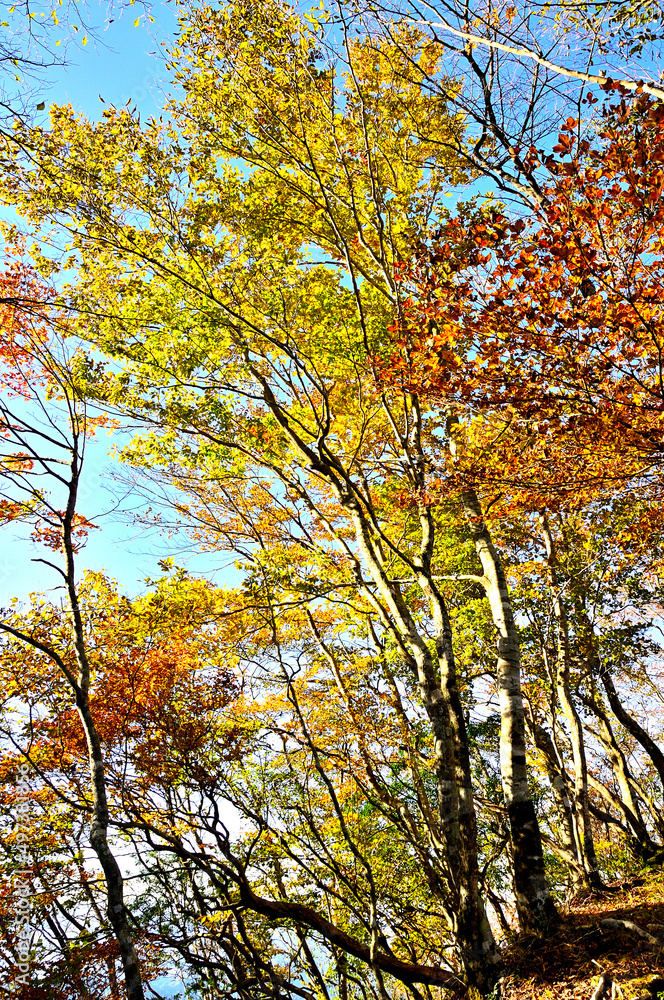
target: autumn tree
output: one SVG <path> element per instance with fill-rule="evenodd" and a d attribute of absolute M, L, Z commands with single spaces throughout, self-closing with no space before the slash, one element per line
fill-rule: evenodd
<path fill-rule="evenodd" d="M 75 372 L 58 353 L 57 339 L 51 335 L 46 317 L 36 323 L 15 304 L 5 308 L 6 325 L 3 330 L 3 361 L 9 373 L 8 386 L 15 386 L 15 399 L 0 402 L 0 423 L 3 445 L 0 468 L 2 521 L 31 525 L 33 537 L 61 555 L 61 561 L 38 559 L 57 573 L 64 585 L 71 642 L 66 653 L 57 647 L 48 631 L 38 633 L 31 627 L 24 628 L 9 615 L 0 620 L 5 656 L 13 643 L 38 652 L 60 676 L 70 696 L 87 750 L 89 769 L 87 804 L 90 814 L 89 841 L 103 870 L 107 892 L 107 916 L 120 950 L 128 996 L 133 1000 L 143 997 L 140 971 L 124 900 L 122 875 L 108 838 L 109 812 L 103 753 L 97 723 L 90 702 L 91 664 L 82 626 L 76 570 L 76 554 L 91 525 L 76 509 L 87 438 L 104 418 L 90 418 L 77 388 Z M 10 712 L 22 692 L 8 685 Z M 23 759 L 32 764 L 29 747 L 23 750 Z M 63 411 L 59 416 L 52 403 L 58 398 Z M 29 281 L 32 296 L 39 282 Z"/>
<path fill-rule="evenodd" d="M 646 93 L 661 101 L 664 91 L 656 73 L 664 33 L 658 3 L 624 0 L 605 3 L 551 3 L 536 10 L 528 3 L 500 0 L 467 4 L 454 0 L 432 0 L 425 3 L 383 0 L 370 6 L 337 4 L 335 14 L 342 22 L 353 23 L 360 19 L 368 38 L 387 37 L 398 44 L 392 31 L 395 22 L 415 27 L 442 58 L 446 71 L 464 83 L 452 96 L 467 125 L 466 141 L 457 151 L 489 181 L 490 187 L 521 211 L 532 211 L 545 200 L 546 178 L 528 151 L 535 148 L 550 155 L 562 121 L 569 117 L 582 120 L 588 93 L 598 99 L 606 85 L 619 84 L 628 94 Z M 429 93 L 443 95 L 446 84 L 433 72 L 422 82 Z"/>
<path fill-rule="evenodd" d="M 280 994 L 324 978 L 326 948 L 352 995 L 357 961 L 368 965 L 377 980 L 366 984 L 380 997 L 384 975 L 408 983 L 459 983 L 458 978 L 428 962 L 451 944 L 447 869 L 438 856 L 439 824 L 429 809 L 431 744 L 423 711 L 415 725 L 408 717 L 418 709 L 415 689 L 408 695 L 400 678 L 393 678 L 391 697 L 366 657 L 355 663 L 347 640 L 343 649 L 334 641 L 335 621 L 314 624 L 302 608 L 280 606 L 278 629 L 270 610 L 248 592 L 222 592 L 178 574 L 155 583 L 154 592 L 130 603 L 101 577 L 90 574 L 80 588 L 82 620 L 96 659 L 92 699 L 104 748 L 108 788 L 115 825 L 129 832 L 153 901 L 163 896 L 169 903 L 139 911 L 151 943 L 189 970 L 187 974 L 261 992 L 260 982 Z M 33 755 L 42 785 L 66 795 L 70 809 L 86 810 L 85 785 L 68 764 L 85 753 L 73 713 L 49 682 L 42 656 L 29 659 L 5 656 L 6 680 L 19 684 L 40 722 L 32 728 Z M 44 627 L 59 641 L 67 642 L 67 622 L 57 607 L 41 600 L 13 617 L 37 635 Z M 271 920 L 297 921 L 298 938 L 294 952 L 272 935 Z M 248 836 L 230 841 L 227 814 L 229 801 L 248 824 Z M 238 702 L 232 661 L 245 675 L 245 706 Z M 329 907 L 326 919 L 311 903 L 311 892 L 324 893 Z M 357 691 L 358 667 L 369 681 L 366 696 Z M 369 942 L 381 943 L 389 930 L 392 943 L 386 953 Z M 414 793 L 408 793 L 410 768 L 416 776 Z M 303 621 L 310 641 L 301 642 Z M 286 954 L 291 972 L 283 972 Z"/>
<path fill-rule="evenodd" d="M 560 704 L 569 724 L 574 751 L 575 799 L 581 811 L 587 879 L 596 880 L 581 719 L 569 687 L 570 658 L 582 658 L 603 681 L 614 713 L 658 763 L 661 750 L 625 709 L 598 651 L 599 637 L 589 625 L 576 641 L 581 648 L 569 649 L 567 607 L 557 579 L 557 555 L 547 513 L 626 498 L 636 490 L 639 503 L 633 507 L 633 517 L 653 526 L 657 524 L 659 412 L 660 408 L 657 291 L 660 280 L 660 109 L 643 98 L 631 105 L 623 103 L 605 110 L 596 145 L 573 138 L 578 122 L 569 120 L 553 157 L 544 158 L 552 179 L 538 218 L 510 222 L 493 208 L 479 214 L 473 225 L 460 217 L 441 228 L 438 244 L 422 250 L 421 263 L 410 271 L 412 297 L 404 309 L 402 352 L 385 374 L 458 415 L 449 439 L 462 496 L 479 492 L 503 511 L 537 514 L 547 555 L 549 585 L 558 632 L 556 685 Z M 620 771 L 610 729 L 603 732 Z M 442 482 L 450 474 L 441 462 Z"/>
<path fill-rule="evenodd" d="M 350 957 L 371 972 L 376 995 L 383 995 L 385 975 L 409 986 L 465 982 L 489 994 L 498 977 L 498 960 L 481 890 L 495 891 L 481 873 L 477 806 L 488 765 L 465 717 L 474 695 L 459 668 L 460 594 L 472 587 L 475 642 L 488 630 L 501 703 L 501 802 L 489 802 L 503 823 L 498 837 L 513 873 L 521 927 L 539 932 L 555 920 L 526 763 L 526 723 L 522 692 L 522 642 L 505 563 L 484 487 L 545 490 L 546 434 L 531 432 L 534 415 L 564 429 L 557 390 L 541 401 L 543 381 L 567 361 L 579 318 L 558 324 L 567 303 L 596 323 L 601 295 L 578 269 L 577 235 L 595 224 L 577 213 L 564 239 L 567 257 L 550 252 L 578 195 L 578 176 L 561 168 L 560 202 L 545 184 L 530 113 L 519 127 L 525 153 L 474 99 L 460 112 L 464 81 L 423 25 L 394 20 L 387 35 L 362 35 L 345 15 L 330 28 L 327 10 L 304 19 L 285 7 L 189 6 L 172 57 L 181 96 L 169 106 L 170 121 L 141 124 L 126 110 L 111 109 L 94 125 L 65 108 L 53 108 L 51 129 L 17 127 L 20 145 L 5 144 L 3 193 L 42 242 L 38 262 L 45 272 L 64 268 L 59 303 L 95 352 L 79 373 L 88 397 L 141 421 L 147 429 L 124 454 L 203 547 L 231 553 L 242 562 L 245 603 L 261 610 L 260 661 L 270 663 L 277 707 L 269 732 L 284 737 L 282 753 L 254 779 L 236 767 L 221 791 L 198 772 L 203 818 L 187 813 L 188 786 L 167 821 L 144 801 L 126 824 L 162 858 L 170 852 L 182 880 L 167 890 L 174 905 L 191 877 L 200 918 L 233 906 L 233 920 L 212 919 L 203 947 L 237 982 L 280 978 L 278 953 L 259 965 L 268 920 L 296 930 L 313 980 L 321 984 L 315 949 L 324 940 L 346 990 Z M 573 736 L 575 861 L 593 882 L 589 778 L 569 643 L 571 610 L 560 600 L 561 559 L 551 544 L 545 578 L 557 622 L 555 689 Z M 451 220 L 441 199 L 481 171 L 542 206 L 533 233 L 500 211 L 465 207 Z M 418 922 L 430 893 L 433 951 L 387 885 L 390 835 L 402 846 Z M 255 836 L 233 844 L 217 814 L 225 796 L 252 822 Z M 599 439 L 595 408 L 557 451 L 572 468 L 581 443 Z M 553 259 L 563 261 L 555 294 L 532 305 Z M 268 773 L 276 774 L 272 819 L 257 804 Z M 619 475 L 642 474 L 639 453 L 622 451 Z M 286 876 L 291 863 L 308 873 L 307 899 Z M 547 263 L 531 269 L 535 249 L 515 258 L 527 236 Z M 168 886 L 167 870 L 151 859 L 154 884 Z M 173 938 L 180 946 L 195 914 L 190 910 Z M 318 686 L 336 691 L 333 706 L 311 694 Z M 529 362 L 543 341 L 555 360 Z M 593 207 L 611 172 L 594 178 Z M 476 273 L 483 268 L 489 296 L 479 297 Z M 549 325 L 539 341 L 530 331 L 533 319 Z M 607 483 L 606 450 L 593 467 Z M 583 355 L 576 369 L 580 386 L 591 362 Z M 518 508 L 551 514 L 548 503 Z M 540 247 L 537 227 L 552 215 Z M 615 380 L 608 372 L 600 391 L 609 393 Z M 469 138 L 472 115 L 482 135 Z M 326 848 L 328 830 L 339 850 Z"/>
<path fill-rule="evenodd" d="M 496 463 L 495 482 L 508 482 L 533 504 L 551 497 L 613 495 L 632 482 L 645 490 L 657 489 L 660 393 L 657 289 L 661 279 L 661 108 L 642 99 L 630 105 L 624 101 L 604 111 L 596 139 L 575 140 L 576 121 L 569 120 L 560 136 L 555 156 L 545 160 L 551 176 L 547 206 L 537 218 L 511 221 L 491 210 L 468 228 L 461 217 L 440 232 L 440 246 L 432 252 L 431 261 L 449 259 L 449 266 L 424 265 L 413 301 L 422 311 L 417 342 L 411 362 L 419 384 L 444 399 L 459 399 L 486 418 L 487 433 L 512 442 L 520 433 L 523 442 L 518 459 L 500 469 L 500 447 L 482 457 L 482 441 L 469 445 L 468 462 L 488 466 L 480 474 L 491 480 L 490 464 Z M 546 474 L 555 443 L 560 461 Z M 500 435 L 501 420 L 510 433 Z"/>
<path fill-rule="evenodd" d="M 151 819 L 162 815 L 165 829 L 172 830 L 174 802 L 191 795 L 191 780 L 214 781 L 214 771 L 242 747 L 242 731 L 223 710 L 238 697 L 238 682 L 213 637 L 214 604 L 207 585 L 186 580 L 180 575 L 156 584 L 153 591 L 132 603 L 103 575 L 87 572 L 78 583 L 79 617 L 92 670 L 88 698 L 103 756 L 109 843 L 117 851 L 120 834 L 136 825 L 137 811 L 153 795 Z M 69 682 L 53 665 L 52 651 L 66 660 L 75 653 L 68 605 L 35 598 L 20 608 L 17 604 L 6 617 L 2 664 L 4 689 L 7 693 L 3 729 L 3 799 L 10 802 L 14 793 L 11 781 L 19 761 L 29 759 L 31 770 L 31 821 L 34 838 L 30 868 L 32 883 L 39 893 L 37 914 L 43 966 L 32 978 L 32 987 L 65 998 L 80 995 L 81 988 L 95 997 L 124 996 L 115 965 L 122 946 L 104 899 L 104 881 L 85 861 L 90 812 L 94 809 L 84 768 L 87 755 L 87 739 L 69 693 Z M 179 912 L 170 912 L 142 885 L 129 890 L 128 906 L 141 976 L 146 984 L 175 967 Z M 11 853 L 13 833 L 8 830 L 4 846 Z M 139 811 L 138 816 L 144 825 L 149 819 Z M 27 649 L 23 634 L 33 639 Z"/>
<path fill-rule="evenodd" d="M 271 586 L 286 568 L 307 580 L 314 618 L 316 602 L 353 588 L 364 607 L 372 609 L 379 643 L 390 641 L 413 674 L 434 736 L 437 805 L 451 894 L 447 904 L 464 973 L 483 990 L 492 988 L 494 945 L 479 895 L 476 825 L 464 714 L 459 694 L 446 598 L 437 581 L 437 515 L 426 500 L 429 455 L 435 446 L 436 417 L 422 411 L 415 394 L 367 393 L 375 352 L 382 352 L 400 295 L 395 273 L 406 252 L 445 217 L 441 196 L 465 173 L 452 152 L 464 123 L 418 84 L 403 80 L 401 47 L 387 43 L 377 50 L 349 34 L 335 53 L 325 48 L 325 15 L 307 25 L 292 13 L 194 7 L 174 53 L 185 98 L 171 109 L 180 134 L 176 143 L 156 121 L 143 130 L 127 112 L 110 111 L 102 125 L 90 127 L 63 109 L 55 111 L 54 132 L 30 131 L 38 173 L 14 163 L 5 192 L 39 220 L 63 219 L 80 257 L 80 285 L 67 294 L 70 307 L 96 307 L 87 331 L 104 350 L 122 359 L 126 370 L 117 380 L 92 372 L 89 391 L 111 405 L 122 399 L 156 430 L 132 451 L 136 462 L 191 478 L 194 516 L 209 528 L 199 504 L 209 479 L 224 506 L 210 518 L 212 531 L 251 560 L 257 586 Z M 506 788 L 509 799 L 523 927 L 539 929 L 555 918 L 544 875 L 537 823 L 525 775 L 518 662 L 512 658 L 504 697 Z M 278 534 L 261 560 L 241 490 L 262 504 Z M 415 30 L 402 30 L 423 74 L 436 68 L 437 57 Z M 59 180 L 52 188 L 41 169 Z"/>

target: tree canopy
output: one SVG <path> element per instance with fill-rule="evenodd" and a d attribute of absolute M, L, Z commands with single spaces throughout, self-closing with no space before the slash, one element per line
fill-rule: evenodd
<path fill-rule="evenodd" d="M 506 944 L 517 934 L 555 935 L 565 896 L 595 891 L 663 859 L 660 641 L 662 525 L 660 475 L 661 93 L 621 71 L 620 81 L 559 63 L 572 37 L 590 59 L 598 23 L 584 4 L 573 21 L 564 5 L 536 16 L 527 9 L 440 10 L 193 3 L 180 4 L 180 32 L 169 53 L 174 93 L 162 117 L 144 123 L 126 106 L 89 122 L 70 107 L 52 107 L 48 128 L 19 119 L 0 145 L 0 191 L 21 221 L 3 228 L 12 262 L 5 271 L 0 356 L 8 393 L 2 408 L 2 520 L 29 524 L 62 588 L 2 612 L 2 842 L 9 883 L 20 875 L 36 896 L 34 937 L 9 922 L 12 892 L 4 896 L 1 974 L 9 985 L 19 966 L 29 996 L 143 998 L 165 974 L 194 996 L 363 998 L 448 993 L 496 996 Z M 100 425 L 133 428 L 120 453 L 135 491 L 150 499 L 138 517 L 147 529 L 186 535 L 197 549 L 235 561 L 235 575 L 225 585 L 194 577 L 167 559 L 138 596 L 98 570 L 79 573 L 77 555 L 94 525 L 83 507 L 86 443 Z M 619 62 L 630 43 L 645 63 L 658 35 L 624 2 L 604 12 L 618 35 L 598 48 Z M 23 828 L 15 816 L 29 817 L 31 845 L 17 853 Z M 502 90 L 516 58 L 512 100 Z"/>

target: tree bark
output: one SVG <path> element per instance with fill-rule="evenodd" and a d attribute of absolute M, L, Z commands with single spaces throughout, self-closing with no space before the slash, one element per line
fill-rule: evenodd
<path fill-rule="evenodd" d="M 456 667 L 452 643 L 452 631 L 446 605 L 441 594 L 432 582 L 422 588 L 430 592 L 433 615 L 437 628 L 436 646 L 441 680 L 441 689 L 451 729 L 451 742 L 459 802 L 459 831 L 462 877 L 459 882 L 459 933 L 466 956 L 465 961 L 475 969 L 487 970 L 475 985 L 483 992 L 489 992 L 495 984 L 499 959 L 479 888 L 479 867 L 476 818 L 473 801 L 472 777 L 467 730 L 457 684 Z"/>
<path fill-rule="evenodd" d="M 598 868 L 590 815 L 588 791 L 588 772 L 582 723 L 573 701 L 570 686 L 570 659 L 569 636 L 567 617 L 559 586 L 555 545 L 546 514 L 540 518 L 546 554 L 550 589 L 557 630 L 556 691 L 560 705 L 569 728 L 574 767 L 574 798 L 575 832 L 578 843 L 578 852 L 583 868 L 585 886 L 591 889 L 602 889 L 603 885 Z"/>
<path fill-rule="evenodd" d="M 483 570 L 483 581 L 498 636 L 498 651 L 496 678 L 501 716 L 500 755 L 502 786 L 509 820 L 518 913 L 522 929 L 527 932 L 540 933 L 559 919 L 546 879 L 541 835 L 529 787 L 526 760 L 524 709 L 521 691 L 519 639 L 503 565 L 486 525 L 476 491 L 467 487 L 461 494 L 463 509 Z"/>
<path fill-rule="evenodd" d="M 103 754 L 89 702 L 90 669 L 86 648 L 84 628 L 75 580 L 74 544 L 72 534 L 80 473 L 80 464 L 78 446 L 78 431 L 74 430 L 68 503 L 62 519 L 62 536 L 65 559 L 65 579 L 69 605 L 72 614 L 74 645 L 78 676 L 73 686 L 77 709 L 85 734 L 88 748 L 92 795 L 92 818 L 90 830 L 90 843 L 98 858 L 104 874 L 107 890 L 107 915 L 118 943 L 124 974 L 128 1000 L 145 1000 L 139 964 L 124 902 L 124 890 L 122 874 L 108 842 L 109 815 Z"/>
<path fill-rule="evenodd" d="M 575 884 L 583 879 L 583 864 L 578 855 L 578 842 L 575 835 L 573 810 L 568 791 L 570 780 L 561 767 L 552 738 L 543 726 L 536 723 L 528 724 L 535 745 L 543 755 L 559 822 L 561 855 L 570 860 L 568 866 Z"/>

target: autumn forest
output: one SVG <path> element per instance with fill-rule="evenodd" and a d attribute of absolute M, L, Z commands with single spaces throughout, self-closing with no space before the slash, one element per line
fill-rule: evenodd
<path fill-rule="evenodd" d="M 163 47 L 170 83 L 161 114 L 145 120 L 133 106 L 102 105 L 95 121 L 64 105 L 36 109 L 5 94 L 0 111 L 0 186 L 3 263 L 0 278 L 0 521 L 34 565 L 34 593 L 16 596 L 0 614 L 0 996 L 30 1000 L 429 1000 L 585 997 L 655 998 L 664 986 L 664 21 L 657 0 L 321 0 L 319 7 L 279 0 L 180 0 L 177 33 Z M 86 457 L 111 441 L 138 531 L 156 542 L 152 575 L 139 591 L 85 560 L 87 540 L 107 529 L 90 508 Z M 53 24 L 79 11 L 64 0 L 10 8 L 25 30 L 0 42 L 0 70 L 37 79 L 50 63 Z M 540 953 L 566 967 L 585 962 L 576 994 L 535 971 Z M 174 550 L 181 538 L 226 574 L 191 572 Z M 149 17 L 150 5 L 117 0 L 128 16 Z"/>

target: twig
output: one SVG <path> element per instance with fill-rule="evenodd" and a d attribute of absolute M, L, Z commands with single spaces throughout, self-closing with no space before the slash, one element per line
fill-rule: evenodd
<path fill-rule="evenodd" d="M 604 972 L 600 975 L 598 983 L 591 997 L 591 1000 L 604 1000 L 605 996 L 612 990 L 613 984 L 612 978 L 608 972 Z"/>

